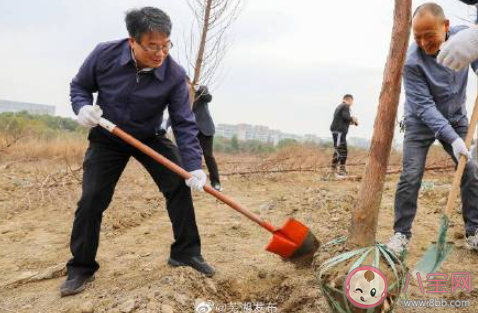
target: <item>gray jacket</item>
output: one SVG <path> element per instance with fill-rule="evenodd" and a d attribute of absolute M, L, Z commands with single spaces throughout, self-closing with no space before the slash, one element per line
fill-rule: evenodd
<path fill-rule="evenodd" d="M 208 90 L 207 86 L 200 86 L 196 93 L 195 100 L 193 104 L 193 110 L 199 130 L 203 135 L 208 136 L 213 136 L 215 133 L 215 126 L 209 110 L 208 104 L 212 101 L 212 97 Z"/>
<path fill-rule="evenodd" d="M 436 58 L 426 54 L 413 42 L 409 49 L 403 72 L 403 76 L 405 91 L 405 128 L 411 130 L 417 130 L 425 128 L 432 130 L 436 138 L 451 144 L 458 136 L 453 127 L 466 126 L 468 122 L 466 108 L 466 90 L 468 74 L 468 68 L 455 72 L 437 63 Z M 449 37 L 466 28 L 466 26 L 451 27 L 448 35 Z M 471 65 L 475 72 L 478 68 L 478 62 L 474 61 Z"/>

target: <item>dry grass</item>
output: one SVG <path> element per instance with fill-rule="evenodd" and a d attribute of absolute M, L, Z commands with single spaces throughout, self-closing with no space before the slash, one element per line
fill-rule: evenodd
<path fill-rule="evenodd" d="M 0 134 L 0 161 L 18 161 L 23 160 L 27 161 L 44 160 L 64 160 L 69 164 L 81 164 L 88 142 L 85 135 L 74 133 L 63 133 L 55 137 L 49 138 L 33 135 L 20 138 L 16 141 L 4 135 Z M 293 169 L 312 169 L 317 170 L 329 168 L 333 152 L 333 148 L 320 148 L 303 145 L 297 145 L 283 148 L 274 153 L 266 153 L 259 157 L 252 155 L 230 155 L 222 153 L 216 153 L 216 159 L 228 169 L 224 172 L 235 172 L 261 170 L 259 171 Z M 427 162 L 427 166 L 452 164 L 451 158 L 443 151 L 442 146 L 431 146 Z M 350 147 L 348 163 L 349 167 L 365 167 L 369 150 Z M 401 151 L 392 150 L 389 162 L 389 169 L 401 168 Z"/>
<path fill-rule="evenodd" d="M 78 163 L 83 159 L 84 153 L 87 146 L 87 141 L 84 135 L 68 133 L 65 133 L 52 138 L 47 138 L 35 136 L 27 136 L 19 139 L 9 146 L 5 148 L 5 143 L 11 143 L 12 139 L 4 135 L 0 135 L 0 143 L 3 143 L 4 149 L 0 149 L 0 158 L 4 160 L 34 160 L 57 159 L 65 159 L 72 163 Z"/>

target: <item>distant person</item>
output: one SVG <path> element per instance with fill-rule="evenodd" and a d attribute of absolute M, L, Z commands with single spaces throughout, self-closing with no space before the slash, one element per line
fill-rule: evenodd
<path fill-rule="evenodd" d="M 218 167 L 213 152 L 213 143 L 215 131 L 215 126 L 210 113 L 208 105 L 212 100 L 212 96 L 209 92 L 207 87 L 198 85 L 193 87 L 190 78 L 187 76 L 187 84 L 190 90 L 190 94 L 195 94 L 195 100 L 192 104 L 192 108 L 199 129 L 198 136 L 198 140 L 199 140 L 210 176 L 211 186 L 217 191 L 222 192 L 223 188 L 220 182 Z M 169 118 L 166 123 L 163 122 L 158 128 L 158 135 L 165 135 L 167 132 L 171 124 Z"/>
<path fill-rule="evenodd" d="M 169 54 L 172 44 L 170 38 L 172 25 L 169 16 L 161 10 L 153 7 L 146 7 L 128 11 L 125 20 L 129 38 L 101 43 L 90 53 L 71 83 L 71 103 L 79 124 L 91 128 L 88 138 L 89 146 L 84 157 L 82 193 L 74 218 L 70 244 L 72 257 L 67 264 L 68 277 L 60 288 L 61 297 L 83 292 L 88 282 L 92 281 L 100 265 L 95 261 L 99 243 L 102 215 L 111 202 L 117 183 L 130 158 L 134 157 L 148 172 L 166 199 L 166 206 L 172 225 L 174 239 L 168 261 L 169 266 L 189 266 L 209 277 L 214 275 L 214 269 L 205 262 L 201 255 L 201 245 L 190 188 L 201 191 L 206 182 L 206 175 L 202 169 L 202 152 L 197 137 L 198 129 L 191 109 L 185 71 Z M 184 167 L 193 177 L 186 181 L 154 160 L 97 125 L 102 115 L 143 143 L 175 163 Z M 165 137 L 156 135 L 156 128 L 167 105 L 177 146 Z M 97 106 L 93 106 L 93 95 L 96 91 L 98 95 L 96 102 Z"/>
<path fill-rule="evenodd" d="M 466 109 L 466 90 L 468 78 L 468 66 L 457 72 L 452 71 L 437 63 L 437 54 L 443 43 L 452 40 L 468 27 L 464 26 L 450 27 L 450 22 L 445 16 L 442 7 L 434 3 L 427 3 L 418 7 L 413 14 L 412 27 L 415 42 L 410 45 L 404 67 L 403 78 L 405 93 L 405 131 L 403 147 L 403 168 L 395 195 L 395 209 L 394 234 L 386 245 L 398 255 L 402 254 L 407 247 L 412 235 L 412 226 L 417 210 L 417 199 L 423 176 L 429 147 L 438 139 L 446 151 L 456 164 L 461 155 L 467 156 L 468 160 L 461 182 L 462 212 L 465 224 L 465 241 L 468 248 L 478 251 L 478 176 L 476 163 L 472 160 L 464 141 L 469 127 Z M 478 62 L 473 62 L 472 66 L 475 72 L 478 68 Z"/>
<path fill-rule="evenodd" d="M 168 116 L 166 119 L 163 115 L 161 118 L 161 120 L 156 130 L 157 137 L 158 136 L 166 136 L 169 128 L 171 127 L 171 121 Z"/>
<path fill-rule="evenodd" d="M 337 178 L 347 178 L 346 164 L 348 151 L 346 138 L 350 124 L 358 126 L 358 122 L 357 118 L 351 115 L 350 108 L 353 104 L 354 100 L 353 95 L 347 94 L 343 98 L 342 102 L 335 110 L 332 123 L 330 129 L 332 133 L 334 152 L 332 162 L 332 173 L 336 175 Z M 337 169 L 338 164 L 339 168 Z"/>
<path fill-rule="evenodd" d="M 212 96 L 206 86 L 201 85 L 191 86 L 191 82 L 189 80 L 190 87 L 195 89 L 195 99 L 192 107 L 199 130 L 198 137 L 203 153 L 207 168 L 208 168 L 210 179 L 212 187 L 218 191 L 223 191 L 220 181 L 218 167 L 213 152 L 213 146 L 215 130 L 215 126 L 209 110 L 209 104 L 212 100 Z"/>

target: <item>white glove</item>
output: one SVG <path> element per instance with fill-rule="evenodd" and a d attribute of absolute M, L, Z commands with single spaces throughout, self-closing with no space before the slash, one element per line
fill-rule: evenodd
<path fill-rule="evenodd" d="M 191 188 L 192 189 L 203 192 L 203 188 L 206 183 L 207 177 L 204 171 L 200 169 L 194 171 L 188 172 L 193 176 L 185 181 L 187 186 Z"/>
<path fill-rule="evenodd" d="M 99 106 L 95 105 L 84 105 L 79 111 L 78 117 L 77 118 L 77 122 L 81 125 L 87 127 L 93 127 L 97 126 L 103 113 L 103 112 Z"/>
<path fill-rule="evenodd" d="M 470 161 L 472 157 L 470 152 L 467 148 L 465 143 L 462 138 L 458 138 L 454 140 L 452 144 L 453 151 L 455 158 L 459 161 L 461 155 L 464 155 L 466 158 L 467 156 L 467 161 Z"/>
<path fill-rule="evenodd" d="M 471 155 L 472 159 L 476 160 L 477 158 L 477 145 L 476 143 L 472 145 L 471 145 L 469 150 L 470 150 Z"/>
<path fill-rule="evenodd" d="M 478 59 L 478 27 L 472 27 L 459 32 L 441 45 L 439 53 L 436 60 L 441 64 L 453 70 L 458 71 L 465 68 L 472 62 Z"/>

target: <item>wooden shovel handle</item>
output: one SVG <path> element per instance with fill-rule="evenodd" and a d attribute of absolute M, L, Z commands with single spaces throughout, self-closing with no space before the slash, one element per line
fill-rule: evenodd
<path fill-rule="evenodd" d="M 192 177 L 191 174 L 176 164 L 141 142 L 125 132 L 111 122 L 103 118 L 101 118 L 99 125 L 152 158 L 170 170 L 174 172 L 183 178 L 188 179 Z M 205 185 L 204 188 L 205 191 L 232 208 L 258 224 L 270 232 L 274 233 L 278 230 L 273 225 L 268 222 L 263 220 L 257 215 L 243 207 L 238 202 L 213 188 L 209 185 Z"/>
<path fill-rule="evenodd" d="M 464 155 L 461 155 L 458 164 L 457 169 L 455 173 L 451 191 L 449 195 L 447 203 L 444 214 L 449 215 L 453 208 L 458 195 L 459 187 L 461 183 L 462 176 L 468 160 Z M 475 132 L 478 121 L 478 95 L 477 95 L 474 106 L 467 134 L 465 141 L 466 147 L 469 149 Z"/>

